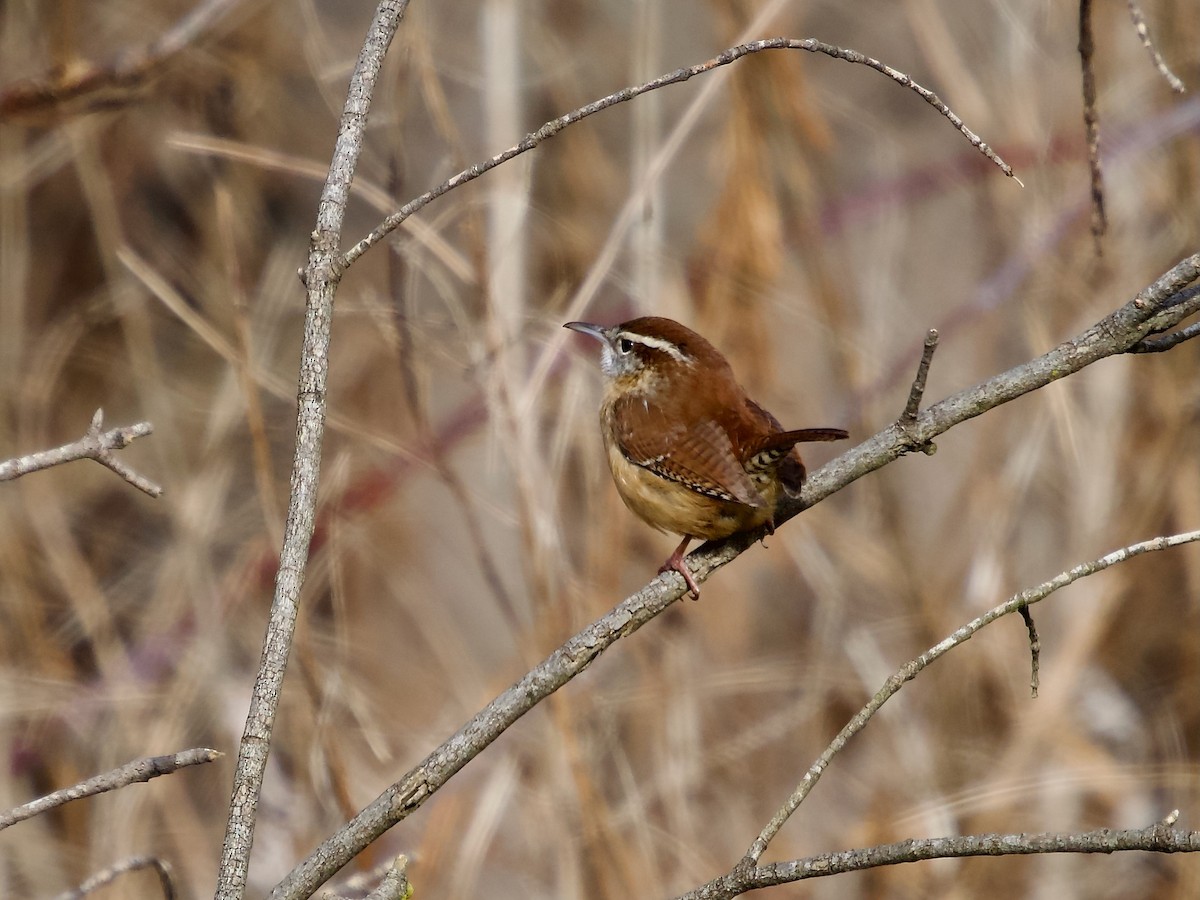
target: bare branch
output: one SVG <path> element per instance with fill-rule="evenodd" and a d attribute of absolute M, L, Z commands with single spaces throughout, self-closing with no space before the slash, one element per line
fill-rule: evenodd
<path fill-rule="evenodd" d="M 1143 45 L 1150 55 L 1153 64 L 1161 76 L 1165 79 L 1173 92 L 1180 93 L 1186 92 L 1186 88 L 1182 81 L 1170 70 L 1151 39 L 1143 11 L 1136 0 L 1128 0 L 1129 12 L 1136 31 Z"/>
<path fill-rule="evenodd" d="M 1167 853 L 1200 851 L 1200 832 L 1173 829 L 1168 822 L 1169 818 L 1145 829 L 1129 830 L 1100 829 L 1081 833 L 1015 834 L 988 834 L 909 840 L 874 847 L 828 854 L 753 868 L 739 869 L 681 896 L 676 900 L 726 900 L 757 889 L 818 877 L 931 859 L 1064 853 L 1109 853 L 1134 850 Z"/>
<path fill-rule="evenodd" d="M 345 253 L 341 260 L 342 268 L 348 268 L 364 253 L 429 203 L 461 185 L 471 181 L 513 158 L 533 149 L 565 128 L 591 115 L 659 88 L 684 82 L 696 76 L 736 61 L 748 55 L 767 50 L 802 50 L 823 54 L 852 63 L 868 66 L 915 92 L 950 121 L 971 144 L 1005 173 L 1019 182 L 1010 166 L 1006 163 L 931 91 L 912 80 L 909 76 L 859 52 L 824 43 L 814 38 L 794 39 L 778 37 L 735 46 L 706 61 L 668 73 L 648 82 L 616 92 L 547 122 L 513 146 L 480 163 L 472 165 L 404 205 Z"/>
<path fill-rule="evenodd" d="M 181 51 L 213 29 L 240 0 L 204 0 L 157 39 L 144 47 L 125 52 L 115 59 L 101 64 L 82 62 L 40 80 L 29 80 L 16 83 L 0 91 L 0 121 L 56 109 L 69 103 L 89 108 L 118 105 L 129 101 L 137 88 L 144 84 Z"/>
<path fill-rule="evenodd" d="M 1200 540 L 1200 530 L 1166 537 L 1160 537 L 1123 548 L 1093 561 L 1081 564 L 1035 587 L 1024 590 L 966 624 L 919 656 L 899 668 L 839 733 L 806 773 L 804 777 L 779 810 L 754 841 L 734 871 L 747 870 L 756 865 L 769 844 L 808 795 L 832 760 L 855 734 L 862 730 L 878 710 L 908 682 L 934 661 L 968 640 L 993 621 L 1041 601 L 1058 590 L 1080 579 L 1107 569 L 1111 566 L 1148 552 L 1163 550 Z"/>
<path fill-rule="evenodd" d="M 349 84 L 335 148 L 319 204 L 306 273 L 306 310 L 298 389 L 297 435 L 284 539 L 266 636 L 238 756 L 215 896 L 219 900 L 240 900 L 244 895 L 262 785 L 281 689 L 290 651 L 314 525 L 326 407 L 326 392 L 333 302 L 341 276 L 339 246 L 349 192 L 361 150 L 374 89 L 383 61 L 409 0 L 383 0 L 378 5 Z"/>
<path fill-rule="evenodd" d="M 153 426 L 148 421 L 103 432 L 103 411 L 99 408 L 94 415 L 87 432 L 78 440 L 51 450 L 43 451 L 0 463 L 0 481 L 12 480 L 33 472 L 81 459 L 92 459 L 107 467 L 133 486 L 155 498 L 162 494 L 162 487 L 141 475 L 116 458 L 114 452 L 126 448 L 134 439 L 152 434 Z"/>
<path fill-rule="evenodd" d="M 142 783 L 159 776 L 170 774 L 184 767 L 208 763 L 224 756 L 221 752 L 206 748 L 195 748 L 168 755 L 148 757 L 132 761 L 112 771 L 98 775 L 70 787 L 59 790 L 26 804 L 0 814 L 0 830 L 19 822 L 78 799 L 121 788 L 134 783 Z"/>
<path fill-rule="evenodd" d="M 681 576 L 672 571 L 662 574 L 557 649 L 484 708 L 440 746 L 323 843 L 270 892 L 271 900 L 298 900 L 309 895 L 379 836 L 417 809 L 449 779 L 529 710 L 577 675 L 614 642 L 638 630 L 681 597 L 687 589 Z M 1103 358 L 1121 353 L 1147 335 L 1152 324 L 1186 312 L 1180 304 L 1164 310 L 1178 292 L 1200 277 L 1199 254 L 1185 259 L 1124 306 L 1089 329 L 1041 357 L 952 396 L 919 414 L 909 428 L 895 423 L 862 444 L 810 474 L 801 497 L 777 509 L 777 523 L 781 523 L 865 475 L 924 445 L 951 427 L 1081 369 Z M 688 566 L 699 581 L 752 546 L 762 533 L 746 532 L 699 548 L 688 557 Z"/>

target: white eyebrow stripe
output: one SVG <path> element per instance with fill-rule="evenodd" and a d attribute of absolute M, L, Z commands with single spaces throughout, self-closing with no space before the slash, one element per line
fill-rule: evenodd
<path fill-rule="evenodd" d="M 690 360 L 675 343 L 661 339 L 632 332 L 619 332 L 618 337 L 642 344 L 650 348 L 660 350 L 667 353 L 679 362 L 686 362 Z"/>

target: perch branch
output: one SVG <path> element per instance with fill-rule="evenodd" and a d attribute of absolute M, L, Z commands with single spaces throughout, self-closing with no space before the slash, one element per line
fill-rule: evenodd
<path fill-rule="evenodd" d="M 660 576 L 570 639 L 481 710 L 448 739 L 318 847 L 271 891 L 270 900 L 299 900 L 311 894 L 379 836 L 417 809 L 458 771 L 529 710 L 581 672 L 608 647 L 658 615 L 687 591 L 681 575 L 670 571 Z M 1078 336 L 1038 358 L 952 396 L 918 414 L 916 422 L 907 428 L 896 422 L 862 444 L 810 474 L 800 498 L 780 506 L 776 521 L 781 523 L 869 473 L 922 446 L 951 427 L 1081 369 L 1105 357 L 1122 353 L 1148 334 L 1153 323 L 1169 327 L 1189 312 L 1185 304 L 1173 303 L 1176 294 L 1200 277 L 1199 253 L 1180 262 L 1132 300 Z M 700 581 L 754 544 L 762 534 L 749 532 L 704 545 L 688 557 L 688 567 Z"/>
<path fill-rule="evenodd" d="M 342 268 L 348 268 L 365 252 L 383 239 L 407 219 L 437 198 L 536 147 L 569 126 L 589 116 L 653 90 L 680 83 L 754 53 L 769 50 L 801 50 L 823 54 L 855 64 L 866 65 L 916 93 L 945 117 L 980 152 L 1000 168 L 1007 176 L 1016 178 L 1012 169 L 981 139 L 933 92 L 914 81 L 906 74 L 862 53 L 828 44 L 812 38 L 794 39 L 777 37 L 731 47 L 709 60 L 665 74 L 651 81 L 616 92 L 547 122 L 513 146 L 484 161 L 468 167 L 430 190 L 408 202 L 347 251 L 341 259 Z"/>
<path fill-rule="evenodd" d="M 153 426 L 148 421 L 103 432 L 103 409 L 98 409 L 94 415 L 87 432 L 78 440 L 51 450 L 39 452 L 0 463 L 0 481 L 12 480 L 30 473 L 80 459 L 92 459 L 107 467 L 133 486 L 155 498 L 162 494 L 162 487 L 141 475 L 118 459 L 114 452 L 126 448 L 134 439 L 152 434 Z"/>

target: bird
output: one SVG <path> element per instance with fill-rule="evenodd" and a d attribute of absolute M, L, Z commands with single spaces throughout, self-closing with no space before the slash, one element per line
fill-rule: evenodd
<path fill-rule="evenodd" d="M 644 316 L 611 326 L 575 321 L 562 326 L 595 339 L 601 343 L 600 368 L 607 378 L 599 416 L 607 458 L 618 493 L 629 509 L 655 529 L 682 536 L 682 541 L 659 570 L 679 572 L 693 598 L 699 600 L 700 590 L 683 556 L 691 540 L 714 540 L 763 527 L 773 534 L 775 508 L 783 496 L 797 498 L 807 474 L 796 444 L 848 439 L 848 432 L 839 428 L 784 429 L 776 418 L 747 395 L 723 354 L 699 333 L 667 317 Z"/>

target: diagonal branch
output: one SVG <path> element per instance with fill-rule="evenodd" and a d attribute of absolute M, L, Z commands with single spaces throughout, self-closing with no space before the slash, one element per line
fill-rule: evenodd
<path fill-rule="evenodd" d="M 70 787 L 62 789 L 0 814 L 0 830 L 19 822 L 78 799 L 121 788 L 134 783 L 142 783 L 159 776 L 171 774 L 181 768 L 211 762 L 223 756 L 221 752 L 206 748 L 195 748 L 171 754 L 137 759 L 109 772 L 98 775 Z"/>
<path fill-rule="evenodd" d="M 572 637 L 479 712 L 458 731 L 317 848 L 271 891 L 271 900 L 298 900 L 310 895 L 370 843 L 420 807 L 438 789 L 528 711 L 582 671 L 607 648 L 657 616 L 686 592 L 682 577 L 672 571 L 659 576 L 600 619 Z M 799 500 L 781 507 L 776 518 L 780 524 L 861 477 L 923 446 L 951 427 L 1081 369 L 1105 357 L 1123 353 L 1157 326 L 1170 327 L 1191 312 L 1189 305 L 1176 302 L 1176 294 L 1200 277 L 1200 256 L 1186 258 L 1110 316 L 1041 357 L 952 396 L 918 414 L 912 425 L 893 424 L 872 438 L 812 473 Z M 688 567 L 700 581 L 754 544 L 761 534 L 750 532 L 705 545 L 688 557 Z"/>
<path fill-rule="evenodd" d="M 857 51 L 828 44 L 814 38 L 796 39 L 777 37 L 734 46 L 706 61 L 668 73 L 648 82 L 616 92 L 547 122 L 513 146 L 480 163 L 476 163 L 407 203 L 346 252 L 341 260 L 342 267 L 349 267 L 364 253 L 387 236 L 407 219 L 437 198 L 536 147 L 569 126 L 591 115 L 651 91 L 682 82 L 755 53 L 767 50 L 801 50 L 823 54 L 855 64 L 866 65 L 916 93 L 945 117 L 972 145 L 1010 177 L 1015 178 L 1013 170 L 934 93 L 916 82 L 907 75 Z"/>

